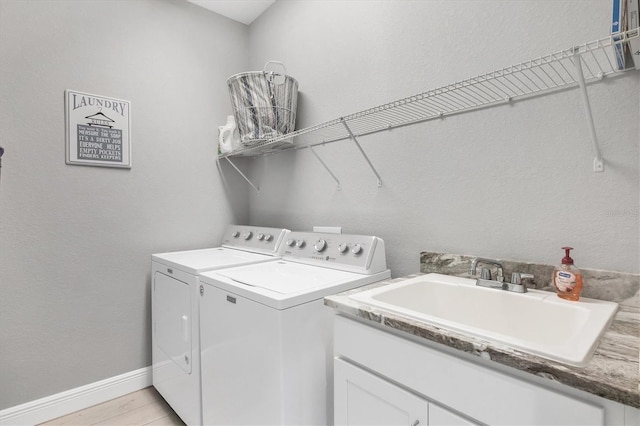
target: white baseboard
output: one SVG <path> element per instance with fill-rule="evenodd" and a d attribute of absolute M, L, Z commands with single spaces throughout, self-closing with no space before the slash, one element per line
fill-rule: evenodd
<path fill-rule="evenodd" d="M 146 367 L 141 369 L 130 372 L 36 400 L 5 409 L 0 411 L 0 425 L 12 426 L 21 425 L 33 425 L 43 422 L 107 401 L 152 385 L 152 367 Z"/>

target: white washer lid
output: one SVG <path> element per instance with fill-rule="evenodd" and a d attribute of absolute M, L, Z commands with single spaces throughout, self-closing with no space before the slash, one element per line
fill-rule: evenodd
<path fill-rule="evenodd" d="M 226 269 L 216 273 L 232 280 L 248 286 L 265 289 L 283 295 L 305 292 L 315 289 L 327 288 L 346 281 L 356 280 L 362 276 L 359 274 L 320 267 L 283 261 L 275 261 L 260 264 L 250 265 L 238 268 Z"/>
<path fill-rule="evenodd" d="M 201 273 L 200 279 L 203 284 L 210 285 L 234 294 L 254 301 L 278 310 L 282 310 L 306 303 L 319 300 L 328 295 L 337 293 L 391 277 L 390 271 L 386 270 L 375 274 L 360 274 L 282 260 L 273 261 Z"/>
<path fill-rule="evenodd" d="M 152 255 L 152 260 L 192 274 L 197 274 L 204 271 L 249 264 L 251 263 L 262 262 L 275 259 L 272 256 L 245 251 L 221 247 L 216 248 L 164 253 Z"/>

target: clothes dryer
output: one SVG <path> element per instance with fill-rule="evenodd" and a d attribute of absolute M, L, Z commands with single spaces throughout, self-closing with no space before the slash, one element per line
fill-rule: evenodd
<path fill-rule="evenodd" d="M 333 411 L 333 365 L 332 326 L 333 310 L 325 306 L 322 297 L 389 278 L 391 273 L 386 267 L 384 241 L 373 236 L 291 232 L 285 246 L 282 259 L 263 263 L 201 273 L 202 292 L 200 296 L 203 421 L 208 425 L 332 425 Z"/>
<path fill-rule="evenodd" d="M 272 228 L 230 225 L 226 228 L 221 247 L 156 254 L 152 255 L 152 355 L 153 385 L 183 421 L 188 425 L 202 425 L 201 389 L 200 382 L 199 300 L 200 283 L 199 276 L 201 272 L 234 266 L 253 264 L 269 261 L 280 256 L 288 230 Z"/>

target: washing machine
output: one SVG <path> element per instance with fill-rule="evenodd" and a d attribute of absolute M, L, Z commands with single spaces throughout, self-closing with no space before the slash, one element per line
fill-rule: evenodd
<path fill-rule="evenodd" d="M 152 355 L 153 385 L 183 421 L 188 425 L 202 425 L 202 417 L 200 375 L 199 302 L 200 282 L 199 273 L 222 268 L 266 262 L 280 256 L 288 230 L 272 228 L 230 225 L 225 231 L 221 247 L 156 254 L 152 255 Z"/>
<path fill-rule="evenodd" d="M 389 278 L 391 273 L 386 267 L 384 240 L 373 236 L 315 233 L 291 232 L 285 243 L 282 259 L 263 263 L 202 273 L 200 279 L 203 290 L 200 294 L 201 364 L 203 419 L 205 425 L 327 425 L 333 423 L 333 359 L 332 330 L 333 310 L 325 306 L 322 297 Z"/>

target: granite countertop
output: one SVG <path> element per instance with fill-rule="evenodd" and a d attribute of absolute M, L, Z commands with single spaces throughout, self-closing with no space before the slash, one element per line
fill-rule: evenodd
<path fill-rule="evenodd" d="M 382 281 L 325 298 L 324 303 L 338 312 L 454 348 L 477 356 L 490 362 L 494 362 L 578 389 L 636 408 L 640 408 L 640 372 L 639 367 L 640 357 L 640 307 L 633 305 L 621 304 L 612 324 L 601 340 L 589 364 L 584 367 L 574 367 L 522 352 L 501 344 L 493 343 L 462 333 L 449 330 L 412 319 L 350 299 L 348 295 L 415 277 L 422 274 L 415 274 L 410 276 Z"/>

